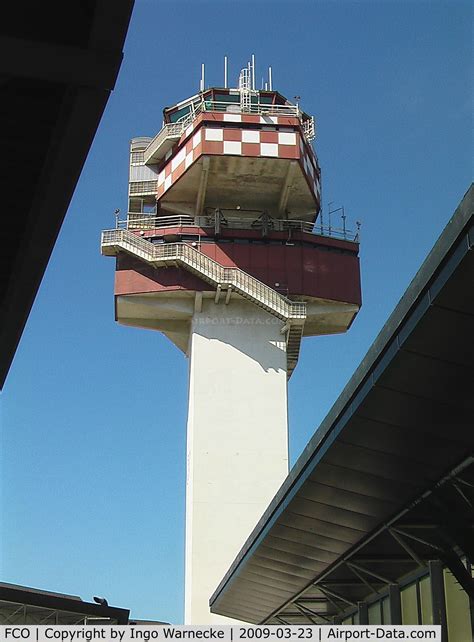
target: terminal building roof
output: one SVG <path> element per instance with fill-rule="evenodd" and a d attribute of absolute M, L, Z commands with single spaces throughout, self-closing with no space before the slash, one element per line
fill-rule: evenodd
<path fill-rule="evenodd" d="M 472 560 L 472 507 L 474 503 L 474 433 L 472 429 L 474 366 L 474 252 L 474 186 L 471 187 L 343 392 L 307 446 L 209 601 L 213 612 L 252 623 L 290 624 L 331 622 L 362 601 L 368 601 L 390 585 L 399 584 L 424 569 L 431 558 L 441 560 L 472 599 L 474 595 L 473 580 L 460 561 L 463 554 Z"/>
<path fill-rule="evenodd" d="M 48 624 L 67 625 L 90 624 L 127 624 L 129 620 L 129 610 L 110 606 L 106 602 L 102 604 L 82 601 L 81 597 L 6 583 L 0 583 L 0 624 L 18 625 L 23 624 Z"/>

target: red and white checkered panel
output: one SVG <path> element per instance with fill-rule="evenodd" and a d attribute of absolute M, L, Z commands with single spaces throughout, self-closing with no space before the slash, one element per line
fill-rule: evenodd
<path fill-rule="evenodd" d="M 316 198 L 320 201 L 320 185 L 318 164 L 317 163 L 316 158 L 311 146 L 301 136 L 299 144 L 300 148 L 300 164 L 303 170 L 310 188 Z"/>
<path fill-rule="evenodd" d="M 161 198 L 166 191 L 172 186 L 197 159 L 201 156 L 203 148 L 201 140 L 202 136 L 202 130 L 198 130 L 186 143 L 168 162 L 158 175 L 157 186 L 157 199 Z"/>
<path fill-rule="evenodd" d="M 214 128 L 204 127 L 200 130 L 203 138 L 203 153 L 208 154 L 279 158 L 286 159 L 299 159 L 299 133 L 295 131 L 281 132 L 239 128 Z"/>
<path fill-rule="evenodd" d="M 183 138 L 186 142 L 181 147 L 177 146 L 158 176 L 157 198 L 160 199 L 167 191 L 202 154 L 209 155 L 227 155 L 249 157 L 298 160 L 305 174 L 308 184 L 317 200 L 319 196 L 319 175 L 315 158 L 310 146 L 306 144 L 300 132 L 286 123 L 288 131 L 270 131 L 262 129 L 231 128 L 225 127 L 224 122 L 243 122 L 241 121 L 228 121 L 229 117 L 260 119 L 267 117 L 237 114 L 212 114 L 221 117 L 222 127 L 208 127 L 204 125 L 196 130 L 194 123 L 190 125 L 192 136 Z M 285 118 L 285 120 L 294 120 L 297 127 L 297 118 Z M 278 117 L 272 117 L 275 121 Z"/>
<path fill-rule="evenodd" d="M 200 127 L 202 123 L 212 122 L 227 123 L 234 123 L 249 124 L 265 126 L 273 126 L 300 127 L 299 118 L 286 116 L 265 116 L 249 114 L 238 114 L 214 112 L 205 112 L 197 117 L 188 127 L 182 135 L 177 146 L 180 146 L 192 133 L 192 132 Z"/>

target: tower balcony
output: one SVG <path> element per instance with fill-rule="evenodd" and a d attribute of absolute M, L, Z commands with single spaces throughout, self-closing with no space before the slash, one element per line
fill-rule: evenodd
<path fill-rule="evenodd" d="M 254 225 L 241 219 L 229 219 L 229 226 L 219 222 L 220 228 L 216 231 L 216 221 L 203 216 L 199 221 L 187 216 L 153 217 L 141 221 L 133 217 L 127 221 L 118 222 L 117 229 L 103 233 L 102 254 L 117 256 L 115 291 L 117 320 L 126 324 L 137 324 L 147 328 L 147 314 L 158 315 L 158 306 L 169 300 L 174 302 L 170 314 L 174 312 L 178 301 L 189 307 L 183 313 L 183 326 L 173 340 L 181 349 L 186 350 L 189 316 L 192 312 L 192 300 L 196 295 L 218 299 L 220 287 L 228 287 L 227 281 L 217 284 L 210 284 L 208 277 L 181 260 L 178 251 L 190 253 L 204 263 L 209 262 L 217 271 L 236 270 L 257 283 L 256 289 L 267 288 L 277 300 L 281 296 L 306 305 L 306 313 L 302 337 L 343 332 L 350 326 L 361 304 L 358 235 L 344 228 L 336 229 L 301 221 L 275 220 L 265 230 L 263 218 L 253 218 Z M 225 302 L 239 294 L 231 288 L 226 290 Z M 169 332 L 176 326 L 165 324 L 159 327 Z"/>
<path fill-rule="evenodd" d="M 161 237 L 166 243 L 166 237 L 178 234 L 188 234 L 208 237 L 225 235 L 228 230 L 238 230 L 256 233 L 260 237 L 269 239 L 277 233 L 278 238 L 285 238 L 289 245 L 298 233 L 341 240 L 355 244 L 359 244 L 359 223 L 356 232 L 345 227 L 345 219 L 342 219 L 341 227 L 330 225 L 324 225 L 321 218 L 317 222 L 291 219 L 278 219 L 268 216 L 265 212 L 254 210 L 225 210 L 218 208 L 211 212 L 207 211 L 202 216 L 196 217 L 184 215 L 159 216 L 155 213 L 145 215 L 140 212 L 129 212 L 126 219 L 117 221 L 117 228 L 130 230 L 146 237 Z"/>
<path fill-rule="evenodd" d="M 250 101 L 247 105 L 242 104 L 241 92 L 229 90 L 225 100 L 214 100 L 217 90 L 213 89 L 192 98 L 179 108 L 186 113 L 174 122 L 165 122 L 159 133 L 151 140 L 143 151 L 143 163 L 148 164 L 154 164 L 163 160 L 174 145 L 192 127 L 194 121 L 199 117 L 205 120 L 212 118 L 212 114 L 223 116 L 222 120 L 233 122 L 272 124 L 278 124 L 280 118 L 282 123 L 288 123 L 287 118 L 296 119 L 301 128 L 308 144 L 315 138 L 315 127 L 314 118 L 306 114 L 296 105 L 292 104 L 285 100 L 284 104 L 261 102 L 265 95 L 273 92 L 255 92 Z"/>

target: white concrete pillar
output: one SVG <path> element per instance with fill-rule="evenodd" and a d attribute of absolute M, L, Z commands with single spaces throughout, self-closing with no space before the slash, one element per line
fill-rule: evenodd
<path fill-rule="evenodd" d="M 285 342 L 280 330 L 284 323 L 245 300 L 231 300 L 228 305 L 204 299 L 202 311 L 193 316 L 189 349 L 190 367 L 187 439 L 186 540 L 185 624 L 232 623 L 230 619 L 210 613 L 207 602 L 288 473 L 287 387 Z"/>

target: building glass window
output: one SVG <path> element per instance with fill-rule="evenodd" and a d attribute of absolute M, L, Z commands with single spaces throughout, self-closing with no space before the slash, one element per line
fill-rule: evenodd
<path fill-rule="evenodd" d="M 433 624 L 432 607 L 431 588 L 431 584 L 430 577 L 428 576 L 420 580 L 419 585 L 421 605 L 421 610 L 422 624 L 428 625 Z"/>
<path fill-rule="evenodd" d="M 382 600 L 382 611 L 383 623 L 384 625 L 389 624 L 391 624 L 390 609 L 390 602 L 388 597 L 387 597 Z"/>
<path fill-rule="evenodd" d="M 381 604 L 379 600 L 373 604 L 368 607 L 368 621 L 369 625 L 373 625 L 382 624 Z"/>
<path fill-rule="evenodd" d="M 448 634 L 448 639 L 458 642 L 472 642 L 472 635 L 469 599 L 466 593 L 461 587 L 450 571 L 446 569 L 444 571 L 444 580 L 446 603 Z"/>
<path fill-rule="evenodd" d="M 404 588 L 401 592 L 402 623 L 404 625 L 418 625 L 418 608 L 416 584 Z"/>

